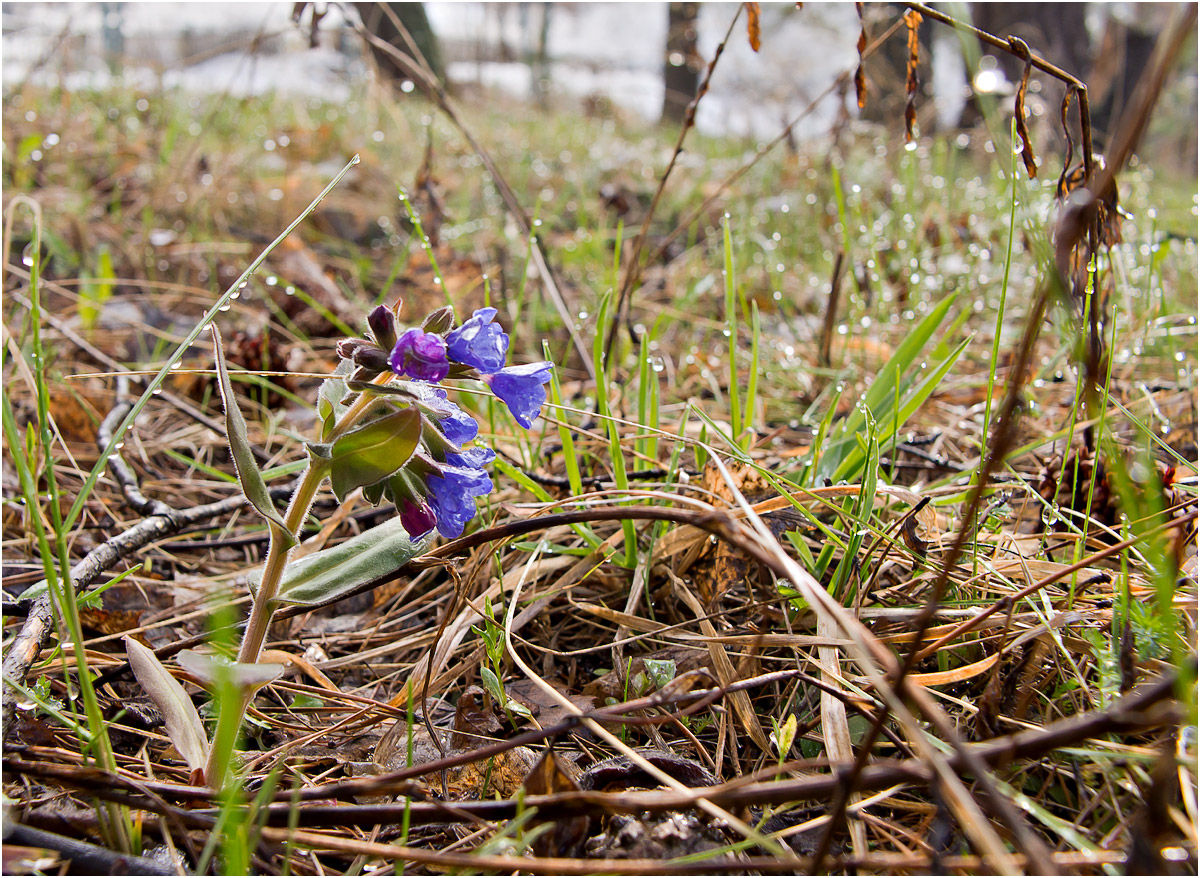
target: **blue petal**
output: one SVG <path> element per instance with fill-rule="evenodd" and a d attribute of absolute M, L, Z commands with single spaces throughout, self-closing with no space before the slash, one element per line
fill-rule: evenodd
<path fill-rule="evenodd" d="M 446 336 L 448 354 L 454 361 L 468 365 L 485 373 L 495 373 L 503 367 L 506 358 L 509 340 L 501 326 L 492 322 L 497 312 L 495 308 L 484 308 L 475 311 L 472 317 Z"/>
<path fill-rule="evenodd" d="M 508 367 L 488 377 L 492 392 L 506 404 L 514 418 L 521 426 L 527 429 L 531 427 L 533 419 L 538 416 L 546 398 L 546 392 L 544 386 L 550 379 L 552 364 L 548 362 L 542 362 Z"/>

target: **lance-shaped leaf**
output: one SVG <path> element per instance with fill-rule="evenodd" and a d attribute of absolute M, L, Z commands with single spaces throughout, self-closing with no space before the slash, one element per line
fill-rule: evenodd
<path fill-rule="evenodd" d="M 413 541 L 396 517 L 338 545 L 313 554 L 288 564 L 276 598 L 282 604 L 316 605 L 330 602 L 369 582 L 386 579 L 428 546 L 429 539 Z"/>
<path fill-rule="evenodd" d="M 257 466 L 247 435 L 246 423 L 238 405 L 230 380 L 218 328 L 214 324 L 211 328 L 219 386 L 226 415 L 226 432 L 237 474 L 243 492 L 251 504 L 270 524 L 273 532 L 285 540 L 285 544 L 288 548 L 297 542 L 276 509 L 271 499 L 264 479 Z"/>
<path fill-rule="evenodd" d="M 401 468 L 409 461 L 421 438 L 421 416 L 415 408 L 404 408 L 370 422 L 335 439 L 329 448 L 330 474 L 334 494 L 342 501 L 354 489 L 373 484 L 387 478 Z"/>
<path fill-rule="evenodd" d="M 212 689 L 218 682 L 221 674 L 230 674 L 235 686 L 244 696 L 248 696 L 261 687 L 273 681 L 283 673 L 285 667 L 279 664 L 239 663 L 220 655 L 201 653 L 190 649 L 181 651 L 176 658 L 179 665 L 201 681 L 205 688 Z"/>
<path fill-rule="evenodd" d="M 193 703 L 181 685 L 162 664 L 152 650 L 127 635 L 124 640 L 130 666 L 137 680 L 163 715 L 168 737 L 193 772 L 205 767 L 209 746 L 203 726 Z"/>
<path fill-rule="evenodd" d="M 317 405 L 318 415 L 322 423 L 322 439 L 328 439 L 338 421 L 348 408 L 345 400 L 350 391 L 347 385 L 347 380 L 354 371 L 354 364 L 349 360 L 341 360 L 330 378 L 325 379 L 319 388 Z"/>

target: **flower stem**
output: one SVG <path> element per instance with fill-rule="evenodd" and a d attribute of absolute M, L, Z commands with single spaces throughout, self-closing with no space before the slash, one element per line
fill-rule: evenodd
<path fill-rule="evenodd" d="M 293 542 L 278 525 L 271 524 L 268 553 L 257 592 L 253 597 L 251 608 L 237 658 L 237 663 L 254 664 L 259 660 L 277 606 L 276 598 Z M 239 693 L 231 708 L 227 703 L 217 724 L 221 733 L 215 736 L 210 750 L 205 777 L 215 790 L 225 786 L 233 749 L 252 696 L 251 691 Z M 294 535 L 298 533 L 329 470 L 329 464 L 312 456 L 294 491 L 283 520 L 287 531 Z M 370 393 L 363 393 L 349 407 L 332 431 L 331 440 L 353 427 L 375 399 Z M 384 374 L 376 383 L 385 383 L 392 376 Z"/>

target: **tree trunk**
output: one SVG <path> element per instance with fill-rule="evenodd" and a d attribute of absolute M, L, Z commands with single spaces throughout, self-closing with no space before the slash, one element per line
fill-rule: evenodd
<path fill-rule="evenodd" d="M 429 23 L 423 3 L 417 2 L 354 2 L 354 6 L 367 30 L 396 48 L 406 56 L 412 57 L 414 53 L 386 10 L 390 9 L 411 38 L 416 47 L 440 82 L 444 82 L 444 68 L 437 39 Z M 371 53 L 379 68 L 384 74 L 397 83 L 409 79 L 403 69 L 389 53 L 371 46 Z"/>
<path fill-rule="evenodd" d="M 665 89 L 661 117 L 662 122 L 679 124 L 685 120 L 687 108 L 697 91 L 702 61 L 697 51 L 698 33 L 697 22 L 701 4 L 694 2 L 671 2 L 668 9 L 668 29 L 664 58 L 663 77 Z"/>

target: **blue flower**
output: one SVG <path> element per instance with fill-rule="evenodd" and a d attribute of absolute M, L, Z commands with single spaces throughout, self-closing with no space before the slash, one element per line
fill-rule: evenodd
<path fill-rule="evenodd" d="M 442 338 L 435 334 L 413 328 L 405 331 L 398 339 L 388 361 L 392 371 L 401 376 L 406 375 L 418 380 L 438 382 L 445 378 L 449 371 L 449 363 L 446 354 L 446 345 Z"/>
<path fill-rule="evenodd" d="M 475 438 L 480 427 L 474 418 L 448 399 L 446 392 L 439 387 L 419 384 L 413 386 L 419 396 L 421 401 L 437 418 L 437 426 L 445 438 L 454 446 L 461 446 Z"/>
<path fill-rule="evenodd" d="M 485 446 L 476 446 L 457 453 L 451 453 L 447 455 L 446 462 L 452 466 L 481 469 L 492 462 L 496 456 L 495 450 Z"/>
<path fill-rule="evenodd" d="M 546 392 L 544 386 L 550 379 L 552 363 L 544 361 L 505 368 L 485 378 L 494 394 L 506 404 L 515 420 L 524 428 L 529 429 L 532 424 L 532 420 L 538 416 L 546 398 Z"/>
<path fill-rule="evenodd" d="M 471 465 L 463 466 L 448 463 L 439 465 L 440 475 L 432 475 L 428 478 L 427 485 L 430 491 L 429 500 L 437 519 L 437 528 L 440 534 L 447 538 L 455 538 L 461 535 L 465 526 L 476 514 L 475 498 L 490 493 L 493 486 L 490 478 L 484 470 Z M 472 449 L 460 455 L 452 455 L 465 464 L 477 458 L 470 452 L 481 451 L 490 451 L 490 449 Z"/>
<path fill-rule="evenodd" d="M 471 318 L 447 335 L 446 339 L 449 356 L 457 362 L 471 366 L 485 373 L 495 373 L 504 367 L 509 342 L 508 337 L 501 326 L 492 322 L 498 310 L 489 307 L 476 310 Z"/>

